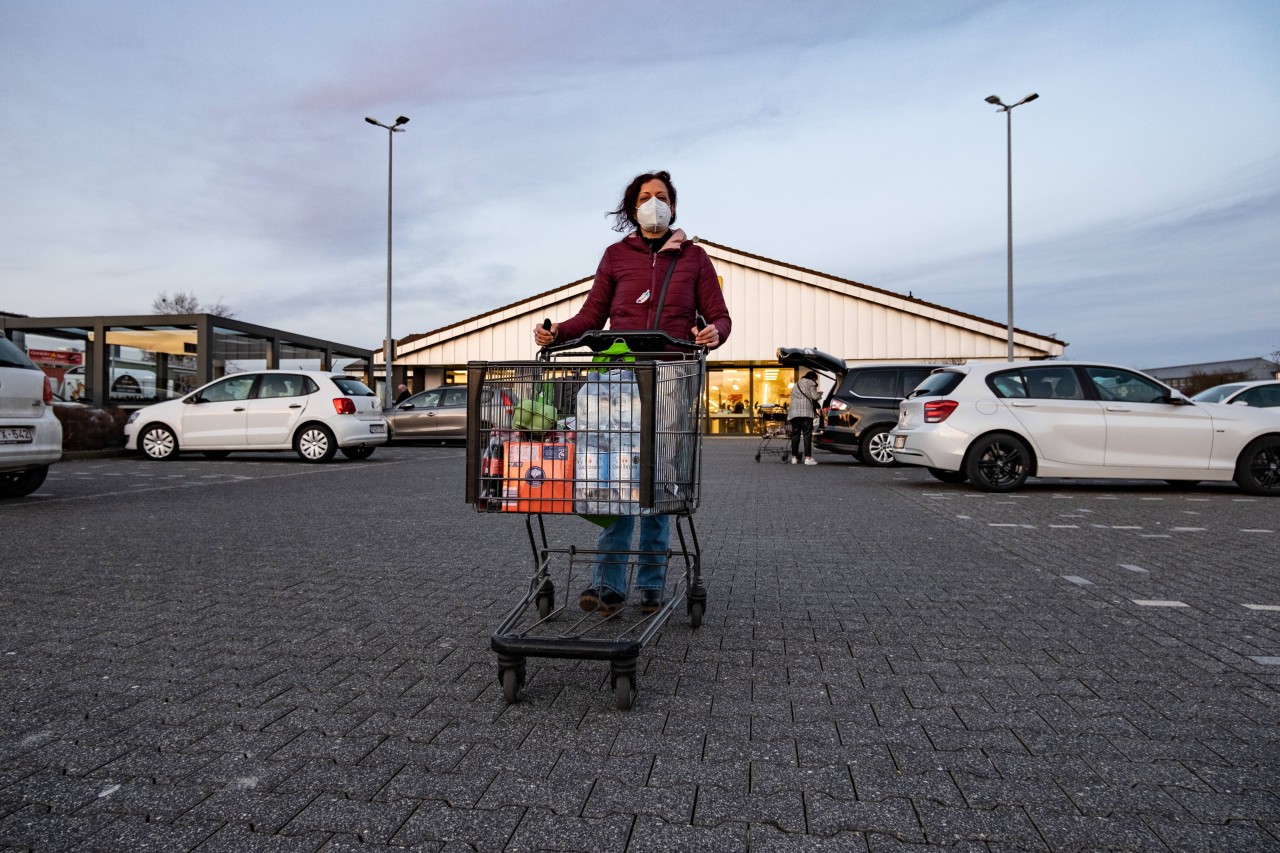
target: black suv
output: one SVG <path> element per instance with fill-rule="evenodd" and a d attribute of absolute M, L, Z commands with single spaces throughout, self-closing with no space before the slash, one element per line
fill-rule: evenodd
<path fill-rule="evenodd" d="M 929 363 L 871 363 L 847 367 L 843 360 L 811 348 L 778 348 L 778 361 L 785 366 L 812 369 L 833 379 L 835 384 L 823 404 L 824 428 L 815 430 L 815 445 L 822 450 L 853 455 L 867 465 L 886 466 L 894 464 L 887 432 L 897 424 L 897 405 L 932 371 L 945 365 Z"/>

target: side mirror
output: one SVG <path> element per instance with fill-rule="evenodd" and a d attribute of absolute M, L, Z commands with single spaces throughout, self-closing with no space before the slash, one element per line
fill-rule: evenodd
<path fill-rule="evenodd" d="M 398 408 L 401 410 L 414 410 L 416 407 L 416 405 L 412 403 L 405 403 Z"/>
<path fill-rule="evenodd" d="M 1168 397 L 1168 403 L 1174 405 L 1196 405 L 1185 394 L 1177 390 L 1172 390 Z"/>

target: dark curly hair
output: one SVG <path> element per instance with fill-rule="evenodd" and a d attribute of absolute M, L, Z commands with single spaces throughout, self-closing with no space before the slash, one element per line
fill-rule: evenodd
<path fill-rule="evenodd" d="M 620 205 L 605 214 L 614 218 L 613 230 L 620 232 L 639 230 L 639 224 L 636 219 L 636 204 L 641 186 L 649 181 L 656 179 L 663 181 L 667 188 L 672 214 L 670 225 L 675 223 L 676 189 L 667 170 L 638 175 L 630 182 L 625 191 Z"/>

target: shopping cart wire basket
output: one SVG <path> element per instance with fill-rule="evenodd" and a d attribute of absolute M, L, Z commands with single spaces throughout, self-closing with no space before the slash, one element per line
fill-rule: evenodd
<path fill-rule="evenodd" d="M 526 657 L 592 658 L 609 661 L 618 708 L 630 708 L 635 689 L 636 657 L 681 604 L 695 629 L 700 626 L 708 598 L 701 576 L 700 550 L 692 517 L 698 506 L 700 487 L 700 431 L 705 351 L 658 332 L 601 332 L 543 349 L 535 361 L 469 362 L 466 500 L 482 513 L 523 513 L 534 565 L 527 591 L 492 633 L 491 646 L 498 655 L 499 679 L 507 702 L 517 701 L 524 687 Z M 628 564 L 628 588 L 636 564 L 665 561 L 667 568 L 661 607 L 651 613 L 627 606 L 608 616 L 571 612 L 568 597 L 577 584 L 591 585 L 593 564 L 607 553 L 573 546 L 551 547 L 543 515 L 580 515 L 603 527 L 621 516 L 673 515 L 673 537 L 665 553 L 646 551 L 607 552 Z"/>

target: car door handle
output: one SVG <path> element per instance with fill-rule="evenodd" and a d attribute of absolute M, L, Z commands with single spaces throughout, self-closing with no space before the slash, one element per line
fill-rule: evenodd
<path fill-rule="evenodd" d="M 294 409 L 298 409 L 303 408 L 301 404 L 294 403 L 296 404 L 290 404 L 289 408 Z"/>
<path fill-rule="evenodd" d="M 1039 404 L 1029 401 L 1012 401 L 1011 404 L 1014 407 L 1021 407 L 1034 408 Z"/>
<path fill-rule="evenodd" d="M 1120 412 L 1129 412 L 1133 410 L 1129 407 L 1119 406 L 1107 406 L 1105 411 Z"/>
<path fill-rule="evenodd" d="M 232 410 L 235 412 L 242 412 L 246 410 L 245 407 L 237 407 Z"/>

